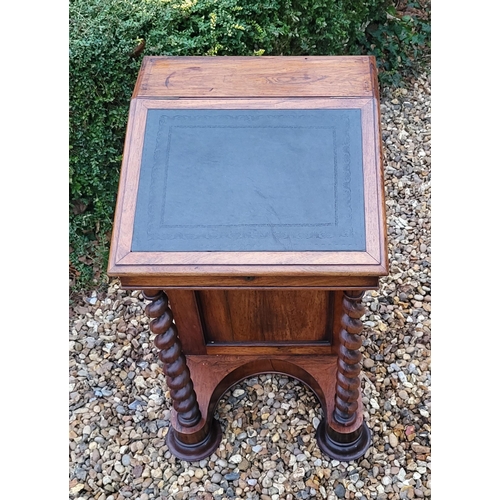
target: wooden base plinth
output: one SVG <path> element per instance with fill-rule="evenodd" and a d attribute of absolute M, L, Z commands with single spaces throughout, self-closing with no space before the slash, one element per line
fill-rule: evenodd
<path fill-rule="evenodd" d="M 371 434 L 369 429 L 365 422 L 354 432 L 346 434 L 340 433 L 328 427 L 323 420 L 318 427 L 316 437 L 318 445 L 322 452 L 331 458 L 346 462 L 357 459 L 363 456 L 371 445 Z"/>
<path fill-rule="evenodd" d="M 358 409 L 355 421 L 347 427 L 333 420 L 335 397 L 335 384 L 337 373 L 337 358 L 333 356 L 299 356 L 225 355 L 221 356 L 207 355 L 190 355 L 186 357 L 201 414 L 201 419 L 198 425 L 188 428 L 179 424 L 175 410 L 172 413 L 171 427 L 167 437 L 167 444 L 171 452 L 179 458 L 192 461 L 204 459 L 216 450 L 222 437 L 219 423 L 212 417 L 220 399 L 229 388 L 246 378 L 264 373 L 277 373 L 293 377 L 305 384 L 313 391 L 322 406 L 325 417 L 318 428 L 317 433 L 318 446 L 329 457 L 344 461 L 352 460 L 360 457 L 366 452 L 370 444 L 370 431 L 363 421 L 361 397 L 358 401 Z"/>
<path fill-rule="evenodd" d="M 211 455 L 218 447 L 222 438 L 222 431 L 218 420 L 211 418 L 209 425 L 205 426 L 207 433 L 205 437 L 200 442 L 187 443 L 182 440 L 187 437 L 186 434 L 180 433 L 172 426 L 169 430 L 166 439 L 166 443 L 171 453 L 182 460 L 191 461 L 199 461 Z"/>

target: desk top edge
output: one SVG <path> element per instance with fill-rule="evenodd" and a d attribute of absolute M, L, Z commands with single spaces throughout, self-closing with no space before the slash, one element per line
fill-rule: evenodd
<path fill-rule="evenodd" d="M 236 266 L 232 268 L 228 266 L 199 266 L 195 269 L 191 266 L 166 266 L 159 270 L 154 270 L 145 266 L 136 266 L 132 269 L 125 271 L 118 266 L 109 266 L 108 276 L 119 278 L 122 287 L 135 289 L 153 288 L 206 289 L 212 288 L 243 289 L 285 289 L 312 288 L 335 289 L 374 289 L 378 287 L 379 279 L 388 274 L 385 265 L 377 266 L 357 266 L 363 268 L 357 270 L 353 267 L 344 266 L 343 272 L 333 266 L 317 266 L 328 268 L 322 271 L 299 266 L 252 266 Z"/>

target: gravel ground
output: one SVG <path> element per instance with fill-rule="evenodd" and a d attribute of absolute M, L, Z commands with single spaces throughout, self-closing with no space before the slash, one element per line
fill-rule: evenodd
<path fill-rule="evenodd" d="M 383 140 L 385 147 L 385 177 L 390 263 L 390 275 L 381 280 L 381 289 L 365 294 L 362 388 L 366 421 L 373 434 L 373 445 L 361 460 L 347 463 L 326 459 L 316 445 L 315 428 L 322 417 L 321 410 L 312 392 L 293 379 L 278 375 L 255 376 L 237 385 L 221 399 L 217 413 L 223 425 L 223 438 L 219 449 L 206 460 L 190 463 L 174 458 L 163 443 L 169 424 L 171 405 L 144 312 L 145 304 L 140 293 L 120 290 L 118 282 L 110 282 L 107 293 L 93 293 L 74 304 L 70 311 L 69 374 L 70 425 L 69 434 L 69 490 L 71 499 L 121 500 L 126 499 L 260 499 L 265 500 L 318 498 L 323 499 L 394 499 L 431 498 L 430 358 L 430 77 L 422 75 L 403 88 L 385 92 L 381 105 Z"/>

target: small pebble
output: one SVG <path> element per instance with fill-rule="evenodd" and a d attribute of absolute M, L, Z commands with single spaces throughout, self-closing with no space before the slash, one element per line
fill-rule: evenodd
<path fill-rule="evenodd" d="M 344 486 L 340 483 L 335 487 L 334 492 L 339 499 L 343 499 L 345 496 L 346 491 Z"/>
<path fill-rule="evenodd" d="M 374 367 L 375 363 L 371 358 L 366 358 L 363 360 L 363 364 L 366 369 L 370 369 Z"/>
<path fill-rule="evenodd" d="M 396 435 L 392 433 L 390 433 L 389 436 L 389 442 L 392 448 L 396 448 L 398 445 L 398 439 Z"/>

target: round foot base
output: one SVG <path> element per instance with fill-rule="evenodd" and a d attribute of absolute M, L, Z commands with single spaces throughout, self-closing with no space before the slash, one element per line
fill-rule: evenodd
<path fill-rule="evenodd" d="M 218 447 L 222 438 L 222 431 L 219 422 L 213 418 L 209 432 L 204 440 L 198 443 L 190 444 L 185 444 L 179 440 L 173 428 L 170 428 L 166 437 L 166 444 L 173 455 L 180 459 L 192 462 L 204 459 L 211 455 Z"/>
<path fill-rule="evenodd" d="M 316 437 L 318 445 L 323 453 L 333 459 L 346 462 L 357 459 L 363 456 L 371 445 L 371 433 L 365 421 L 357 431 L 349 434 L 342 434 L 337 432 L 330 428 L 327 428 L 324 418 L 318 427 Z"/>

